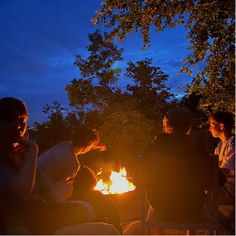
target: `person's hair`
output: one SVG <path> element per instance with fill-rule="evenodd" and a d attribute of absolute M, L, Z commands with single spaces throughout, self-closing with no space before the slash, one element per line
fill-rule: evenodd
<path fill-rule="evenodd" d="M 168 120 L 169 125 L 172 127 L 174 132 L 181 132 L 186 133 L 189 129 L 191 125 L 191 118 L 189 110 L 185 108 L 172 108 L 170 109 L 169 109 L 165 115 L 165 116 Z"/>
<path fill-rule="evenodd" d="M 234 115 L 230 112 L 223 111 L 219 111 L 214 113 L 209 117 L 213 118 L 216 122 L 224 124 L 225 128 L 231 131 L 234 126 Z"/>
<path fill-rule="evenodd" d="M 5 97 L 0 99 L 0 120 L 8 121 L 12 119 L 13 115 L 19 113 L 17 114 L 24 115 L 28 116 L 28 113 L 27 108 L 24 102 L 21 100 L 17 98 L 11 97 Z"/>
<path fill-rule="evenodd" d="M 82 147 L 86 146 L 90 143 L 96 141 L 98 138 L 95 130 L 87 128 L 88 127 L 76 127 L 78 128 L 74 129 L 71 135 L 71 140 L 73 145 L 78 147 Z"/>
<path fill-rule="evenodd" d="M 94 171 L 92 169 L 85 165 L 82 165 L 79 170 L 75 178 L 74 177 L 73 190 L 73 197 L 75 197 L 83 193 L 93 190 L 96 185 L 98 180 L 96 175 Z"/>

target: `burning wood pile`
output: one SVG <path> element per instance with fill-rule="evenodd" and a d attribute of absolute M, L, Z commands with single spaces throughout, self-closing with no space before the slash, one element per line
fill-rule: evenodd
<path fill-rule="evenodd" d="M 119 172 L 111 171 L 111 175 L 110 176 L 109 181 L 104 181 L 103 179 L 99 179 L 96 186 L 95 185 L 95 189 L 100 191 L 104 194 L 106 195 L 111 194 L 120 194 L 131 191 L 135 190 L 136 186 L 130 181 L 128 180 L 126 168 L 122 167 Z"/>

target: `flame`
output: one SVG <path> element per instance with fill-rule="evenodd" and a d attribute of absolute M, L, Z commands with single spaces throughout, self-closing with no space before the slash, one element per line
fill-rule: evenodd
<path fill-rule="evenodd" d="M 110 177 L 110 181 L 108 182 L 106 182 L 101 179 L 98 181 L 95 187 L 95 189 L 100 191 L 104 194 L 119 194 L 124 193 L 129 191 L 133 191 L 136 187 L 135 185 L 126 178 L 127 174 L 127 173 L 124 167 L 122 167 L 119 172 L 112 171 Z"/>

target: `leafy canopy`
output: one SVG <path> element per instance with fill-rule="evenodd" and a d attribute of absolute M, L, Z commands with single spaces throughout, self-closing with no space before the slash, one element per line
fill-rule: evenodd
<path fill-rule="evenodd" d="M 234 111 L 234 102 L 235 98 L 234 86 L 235 82 L 234 75 L 234 59 L 235 45 L 234 40 L 235 12 L 235 1 L 229 0 L 103 0 L 101 7 L 97 12 L 97 16 L 93 18 L 93 24 L 102 23 L 107 27 L 111 29 L 108 38 L 112 39 L 117 38 L 123 42 L 129 33 L 140 30 L 144 41 L 144 48 L 150 44 L 150 30 L 153 26 L 157 32 L 163 31 L 167 28 L 179 25 L 184 25 L 187 30 L 187 36 L 189 40 L 189 48 L 192 52 L 183 63 L 182 72 L 192 73 L 192 70 L 198 66 L 203 67 L 197 73 L 189 92 L 196 92 L 201 95 L 200 106 L 203 111 L 212 111 L 220 109 Z"/>

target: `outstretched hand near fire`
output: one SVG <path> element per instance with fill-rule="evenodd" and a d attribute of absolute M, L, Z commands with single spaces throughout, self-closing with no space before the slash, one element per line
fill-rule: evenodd
<path fill-rule="evenodd" d="M 100 143 L 100 138 L 99 133 L 95 130 L 93 130 L 96 135 L 97 138 L 96 139 L 93 143 L 92 149 L 94 150 L 105 151 L 107 150 L 107 148 L 105 144 Z"/>
<path fill-rule="evenodd" d="M 106 145 L 104 144 L 99 144 L 101 143 L 98 144 L 91 149 L 102 151 L 106 151 L 107 149 Z"/>

